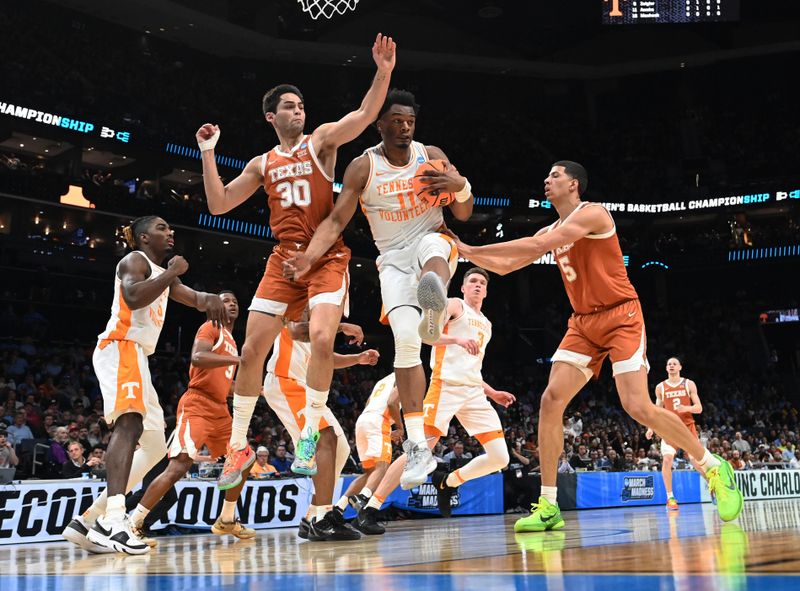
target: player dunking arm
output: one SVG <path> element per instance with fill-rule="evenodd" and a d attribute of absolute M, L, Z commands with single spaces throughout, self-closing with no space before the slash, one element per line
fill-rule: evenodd
<path fill-rule="evenodd" d="M 166 221 L 156 215 L 137 218 L 125 231 L 126 242 L 134 250 L 117 263 L 111 317 L 104 332 L 100 334 L 92 359 L 103 397 L 105 421 L 115 424 L 106 455 L 108 488 L 83 515 L 72 520 L 62 534 L 66 539 L 92 552 L 116 551 L 131 554 L 144 554 L 150 547 L 132 531 L 125 514 L 125 496 L 166 453 L 163 411 L 150 378 L 147 357 L 154 352 L 164 321 L 169 299 L 206 312 L 213 323 L 220 325 L 226 321 L 226 312 L 218 295 L 196 291 L 182 284 L 179 278 L 190 268 L 183 256 L 172 256 L 166 269 L 160 266 L 174 248 L 174 233 Z"/>
<path fill-rule="evenodd" d="M 727 522 L 741 513 L 743 499 L 729 463 L 720 457 L 709 453 L 675 414 L 653 404 L 648 394 L 645 327 L 638 295 L 628 279 L 613 219 L 602 205 L 580 200 L 589 182 L 584 166 L 571 161 L 559 161 L 553 165 L 544 183 L 544 194 L 558 212 L 559 219 L 530 237 L 479 247 L 459 243 L 459 250 L 464 257 L 494 272 L 505 274 L 524 267 L 551 250 L 556 259 L 574 312 L 569 320 L 566 334 L 555 354 L 547 386 L 542 396 L 539 421 L 539 445 L 542 479 L 542 495 L 529 516 L 516 521 L 515 531 L 539 531 L 562 528 L 564 524 L 556 500 L 556 475 L 558 458 L 563 449 L 563 412 L 570 401 L 592 376 L 597 376 L 606 356 L 610 356 L 617 389 L 624 409 L 635 420 L 647 426 L 696 457 L 717 497 L 719 516 Z"/>
<path fill-rule="evenodd" d="M 378 381 L 373 388 L 364 408 L 356 423 L 356 444 L 363 471 L 362 475 L 352 481 L 336 505 L 344 512 L 348 503 L 357 511 L 364 508 L 384 476 L 392 459 L 392 443 L 401 443 L 404 435 L 398 391 L 395 384 L 395 375 L 392 373 Z M 392 423 L 396 426 L 395 430 L 391 429 Z"/>
<path fill-rule="evenodd" d="M 309 321 L 289 322 L 276 339 L 268 364 L 263 389 L 265 399 L 289 433 L 296 446 L 307 421 L 304 415 L 307 399 L 305 384 L 307 371 L 312 351 L 309 341 Z M 350 454 L 350 448 L 345 433 L 330 409 L 326 405 L 320 423 L 320 432 L 316 434 L 319 470 L 312 477 L 315 492 L 307 515 L 302 519 L 298 533 L 299 537 L 313 541 L 337 540 L 342 541 L 360 539 L 360 534 L 345 523 L 342 512 L 332 505 L 334 490 L 342 470 Z M 376 350 L 367 350 L 358 354 L 346 355 L 334 354 L 334 368 L 339 369 L 359 364 L 366 365 L 376 365 L 379 356 Z M 356 325 L 342 323 L 339 328 L 351 338 L 351 342 L 362 343 L 363 331 Z"/>
<path fill-rule="evenodd" d="M 655 389 L 656 405 L 675 413 L 682 421 L 696 438 L 698 437 L 693 415 L 702 413 L 702 405 L 699 398 L 696 385 L 691 379 L 681 377 L 682 364 L 677 357 L 672 357 L 667 360 L 666 369 L 668 378 L 657 385 Z M 678 504 L 673 494 L 672 485 L 672 473 L 674 458 L 677 451 L 676 447 L 662 437 L 661 446 L 661 453 L 663 458 L 662 471 L 662 476 L 667 496 L 667 510 L 678 510 Z M 690 460 L 697 470 L 703 473 L 702 469 L 695 458 L 689 454 Z M 646 433 L 647 440 L 653 437 L 653 429 L 648 429 Z"/>
<path fill-rule="evenodd" d="M 296 251 L 305 249 L 322 221 L 333 208 L 332 182 L 337 148 L 358 137 L 376 118 L 385 98 L 395 60 L 395 45 L 392 39 L 379 34 L 371 51 L 378 71 L 359 108 L 336 122 L 321 125 L 309 135 L 304 133 L 305 116 L 303 96 L 296 87 L 284 84 L 271 89 L 264 97 L 263 110 L 266 120 L 276 131 L 280 145 L 250 161 L 241 175 L 225 186 L 219 178 L 213 152 L 220 133 L 219 128 L 208 123 L 195 134 L 202 153 L 205 189 L 210 212 L 215 215 L 227 212 L 244 202 L 262 185 L 267 193 L 270 212 L 270 226 L 279 243 L 273 250 L 250 308 L 242 357 L 235 384 L 233 424 L 229 453 L 219 483 L 223 489 L 239 479 L 243 468 L 252 461 L 253 452 L 247 444 L 246 436 L 253 410 L 261 391 L 264 363 L 270 348 L 283 327 L 282 317 L 296 321 L 308 304 L 311 309 L 310 328 L 312 355 L 308 369 L 306 421 L 306 432 L 298 442 L 292 471 L 312 475 L 316 472 L 314 437 L 327 401 L 333 370 L 333 342 L 347 299 L 349 250 L 338 235 L 302 281 L 284 279 L 282 264 Z"/>
<path fill-rule="evenodd" d="M 377 260 L 384 312 L 392 329 L 395 343 L 394 365 L 397 385 L 403 410 L 408 441 L 404 446 L 409 458 L 400 484 L 407 489 L 422 484 L 437 465 L 426 444 L 422 411 L 422 402 L 426 385 L 420 354 L 422 339 L 430 345 L 438 339 L 443 325 L 447 296 L 446 287 L 457 266 L 457 254 L 452 239 L 439 232 L 444 226 L 442 209 L 415 195 L 411 182 L 420 164 L 430 159 L 448 159 L 441 149 L 413 141 L 418 106 L 411 92 L 394 89 L 389 93 L 376 124 L 383 141 L 352 161 L 345 171 L 342 191 L 332 212 L 320 226 L 307 250 L 290 259 L 286 266 L 288 275 L 301 279 L 314 268 L 352 218 L 359 202 L 369 222 L 372 234 L 380 254 Z M 466 220 L 471 216 L 473 204 L 469 183 L 451 164 L 445 172 L 427 178 L 430 188 L 446 192 L 456 192 L 456 200 L 449 206 L 457 219 Z"/>
<path fill-rule="evenodd" d="M 194 462 L 200 461 L 199 450 L 206 444 L 208 448 L 210 460 L 214 461 L 225 454 L 231 430 L 231 417 L 226 404 L 240 358 L 232 332 L 239 313 L 238 300 L 232 291 L 223 290 L 219 295 L 227 312 L 227 321 L 223 327 L 216 327 L 210 322 L 203 323 L 196 334 L 192 350 L 188 386 L 178 405 L 176 426 L 168 443 L 169 465 L 147 488 L 139 504 L 129 518 L 135 532 L 140 531 L 145 518 L 168 490 L 185 475 Z M 230 534 L 243 540 L 256 536 L 255 530 L 242 526 L 235 516 L 236 503 L 249 472 L 249 467 L 243 471 L 241 481 L 226 490 L 222 511 L 212 527 L 212 533 L 219 535 Z"/>
<path fill-rule="evenodd" d="M 432 375 L 431 383 L 424 401 L 426 442 L 431 450 L 446 433 L 454 415 L 469 434 L 479 440 L 486 453 L 473 458 L 464 466 L 450 473 L 439 469 L 433 473 L 433 482 L 437 489 L 438 505 L 443 516 L 449 517 L 451 513 L 451 498 L 461 484 L 502 469 L 508 464 L 509 456 L 498 414 L 488 401 L 487 397 L 506 407 L 516 400 L 512 394 L 494 389 L 483 381 L 481 372 L 482 362 L 492 331 L 491 323 L 480 310 L 487 294 L 488 272 L 474 266 L 466 272 L 462 286 L 463 299 L 449 298 L 446 310 L 446 324 L 431 356 Z M 393 462 L 371 499 L 357 517 L 355 526 L 366 534 L 382 534 L 386 530 L 376 522 L 376 515 L 383 502 L 400 483 L 400 473 L 406 460 L 404 455 Z"/>

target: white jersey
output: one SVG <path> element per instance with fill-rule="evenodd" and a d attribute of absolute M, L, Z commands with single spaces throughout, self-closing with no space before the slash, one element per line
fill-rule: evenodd
<path fill-rule="evenodd" d="M 114 297 L 111 309 L 111 316 L 104 331 L 98 336 L 98 340 L 132 341 L 140 345 L 147 356 L 151 355 L 155 350 L 165 318 L 169 296 L 169 288 L 165 289 L 152 303 L 143 308 L 131 310 L 124 300 L 122 293 L 119 272 L 120 260 L 115 271 Z M 150 260 L 144 252 L 134 250 L 148 262 L 151 271 L 150 278 L 156 278 L 166 270 Z"/>
<path fill-rule="evenodd" d="M 362 209 L 369 223 L 376 246 L 382 255 L 389 251 L 399 249 L 415 242 L 425 235 L 438 230 L 444 223 L 441 207 L 432 207 L 425 201 L 419 199 L 415 196 L 411 182 L 420 164 L 428 161 L 428 154 L 424 145 L 418 142 L 412 142 L 410 160 L 404 167 L 396 167 L 389 163 L 383 154 L 382 143 L 363 152 L 369 157 L 370 167 L 369 179 L 360 198 Z"/>
<path fill-rule="evenodd" d="M 478 355 L 472 355 L 459 345 L 440 346 L 434 347 L 431 355 L 432 381 L 437 379 L 452 385 L 481 386 L 483 382 L 481 373 L 482 363 L 488 343 L 492 334 L 492 324 L 481 312 L 477 312 L 473 309 L 462 299 L 462 314 L 448 321 L 444 328 L 443 334 L 451 336 L 477 340 L 480 346 L 480 351 Z"/>
<path fill-rule="evenodd" d="M 274 343 L 271 355 L 267 364 L 267 371 L 280 378 L 289 378 L 305 384 L 306 380 L 308 363 L 311 356 L 311 344 L 291 339 L 288 328 L 283 328 Z"/>
<path fill-rule="evenodd" d="M 395 374 L 391 373 L 380 380 L 376 383 L 362 413 L 362 414 L 371 413 L 375 413 L 383 416 L 389 419 L 388 403 L 391 393 L 395 385 Z"/>

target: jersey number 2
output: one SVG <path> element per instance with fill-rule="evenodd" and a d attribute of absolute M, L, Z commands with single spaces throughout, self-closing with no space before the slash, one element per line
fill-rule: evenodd
<path fill-rule="evenodd" d="M 299 179 L 292 182 L 287 181 L 277 184 L 276 189 L 280 192 L 281 198 L 281 207 L 287 208 L 293 205 L 302 207 L 309 206 L 311 199 L 310 183 L 304 179 Z"/>

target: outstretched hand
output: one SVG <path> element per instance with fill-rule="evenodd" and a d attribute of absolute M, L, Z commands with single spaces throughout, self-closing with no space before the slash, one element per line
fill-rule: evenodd
<path fill-rule="evenodd" d="M 378 33 L 374 44 L 372 48 L 372 55 L 377 67 L 379 71 L 391 72 L 395 65 L 396 45 L 392 38 Z"/>
<path fill-rule="evenodd" d="M 310 258 L 304 252 L 298 251 L 294 251 L 288 259 L 282 263 L 283 267 L 283 277 L 290 280 L 298 280 L 309 271 L 312 263 Z"/>

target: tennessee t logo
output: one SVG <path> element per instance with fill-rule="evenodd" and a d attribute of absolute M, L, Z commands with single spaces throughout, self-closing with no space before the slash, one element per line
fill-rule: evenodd
<path fill-rule="evenodd" d="M 140 383 L 136 382 L 128 382 L 121 384 L 121 388 L 127 391 L 126 399 L 135 399 L 136 397 L 134 392 L 136 388 L 141 388 Z"/>

